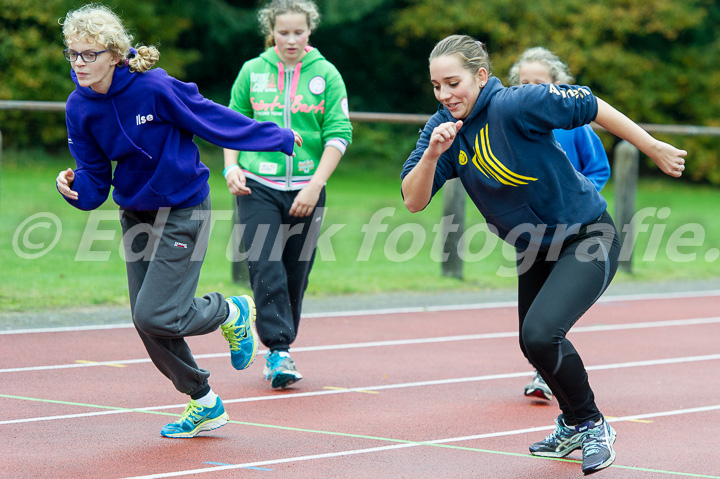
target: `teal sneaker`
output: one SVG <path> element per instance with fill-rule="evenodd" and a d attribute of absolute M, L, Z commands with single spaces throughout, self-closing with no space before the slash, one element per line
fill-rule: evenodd
<path fill-rule="evenodd" d="M 582 471 L 587 475 L 607 467 L 611 465 L 615 458 L 615 453 L 613 447 L 616 437 L 616 432 L 603 417 L 603 423 L 588 430 L 582 444 L 582 453 L 583 457 L 582 464 Z"/>
<path fill-rule="evenodd" d="M 575 450 L 582 448 L 583 441 L 587 433 L 588 429 L 584 426 L 581 428 L 569 427 L 565 425 L 562 414 L 555 421 L 557 425 L 555 430 L 542 441 L 536 442 L 529 447 L 530 453 L 537 456 L 560 458 L 565 457 Z"/>
<path fill-rule="evenodd" d="M 229 418 L 228 414 L 226 413 L 222 402 L 218 395 L 215 405 L 212 408 L 203 406 L 191 399 L 178 421 L 168 424 L 162 428 L 161 433 L 163 436 L 171 438 L 192 438 L 204 431 L 209 431 L 220 427 L 226 424 Z"/>
<path fill-rule="evenodd" d="M 247 295 L 241 296 L 233 296 L 229 298 L 238 308 L 240 313 L 235 322 L 225 325 L 221 325 L 222 334 L 229 343 L 231 352 L 231 362 L 234 368 L 238 370 L 243 370 L 249 367 L 254 361 L 257 354 L 259 341 L 255 327 L 256 313 L 256 308 L 253 299 Z"/>
<path fill-rule="evenodd" d="M 265 357 L 266 359 L 266 364 L 263 371 L 266 380 L 270 381 L 273 388 L 285 388 L 302 379 L 302 375 L 297 370 L 294 362 L 288 353 L 281 353 L 276 351 L 274 352 L 268 352 Z"/>

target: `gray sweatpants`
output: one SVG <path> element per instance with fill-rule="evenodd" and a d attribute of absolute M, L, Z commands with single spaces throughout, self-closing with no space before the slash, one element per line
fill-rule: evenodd
<path fill-rule="evenodd" d="M 178 209 L 164 208 L 157 211 L 140 211 L 120 210 L 132 318 L 137 331 L 152 361 L 159 370 L 172 381 L 177 391 L 191 395 L 207 387 L 210 373 L 197 365 L 185 340 L 186 336 L 202 335 L 215 331 L 227 317 L 228 307 L 221 293 L 210 293 L 201 298 L 195 296 L 197 285 L 209 238 L 209 219 L 211 204 L 209 195 L 204 202 L 194 207 Z"/>

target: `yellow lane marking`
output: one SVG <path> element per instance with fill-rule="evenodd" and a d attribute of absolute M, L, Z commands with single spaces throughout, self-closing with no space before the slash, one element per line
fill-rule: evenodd
<path fill-rule="evenodd" d="M 98 364 L 98 362 L 97 361 L 79 360 L 75 360 L 76 363 L 89 364 Z M 114 367 L 120 367 L 118 368 L 126 367 L 126 365 L 120 364 L 115 364 L 107 363 L 109 364 L 104 364 L 105 366 Z"/>
<path fill-rule="evenodd" d="M 326 386 L 322 389 L 331 390 L 349 390 L 349 388 L 341 387 Z M 380 392 L 379 391 L 359 390 L 354 390 L 352 391 L 357 392 L 369 394 L 380 394 Z"/>
<path fill-rule="evenodd" d="M 653 423 L 653 421 L 649 420 L 633 419 L 629 419 L 625 421 L 628 422 L 647 423 Z M 612 420 L 617 419 L 616 417 L 606 416 L 605 416 L 608 420 Z"/>

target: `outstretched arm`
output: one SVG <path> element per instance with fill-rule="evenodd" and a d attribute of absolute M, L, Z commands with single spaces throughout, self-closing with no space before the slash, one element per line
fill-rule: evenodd
<path fill-rule="evenodd" d="M 680 177 L 685 168 L 685 161 L 683 157 L 687 155 L 687 151 L 678 149 L 671 145 L 657 140 L 626 116 L 598 97 L 598 112 L 595 122 L 610 132 L 634 145 L 641 151 L 652 159 L 661 170 L 669 176 Z"/>

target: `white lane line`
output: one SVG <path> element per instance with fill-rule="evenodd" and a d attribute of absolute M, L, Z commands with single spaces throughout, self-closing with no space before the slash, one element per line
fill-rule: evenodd
<path fill-rule="evenodd" d="M 328 453 L 284 458 L 240 464 L 228 465 L 139 476 L 127 477 L 123 479 L 157 479 L 171 477 L 176 477 L 209 472 L 215 472 L 253 467 L 258 467 L 288 463 L 340 457 L 378 452 L 422 446 L 440 446 L 456 442 L 461 442 L 546 431 L 554 429 L 554 426 L 542 426 L 530 428 L 520 429 L 460 437 L 413 442 L 386 438 L 377 438 L 377 440 L 390 441 L 397 441 L 401 444 L 371 448 L 357 449 Z M 641 418 L 651 418 L 699 413 L 720 410 L 720 405 L 709 406 L 641 414 L 613 419 L 612 424 Z M 514 454 L 501 451 L 481 450 L 477 452 L 493 453 L 526 457 L 526 454 Z"/>
<path fill-rule="evenodd" d="M 388 347 L 461 341 L 513 338 L 519 336 L 516 331 L 505 332 L 423 338 L 353 343 L 319 346 L 297 347 L 292 349 L 294 353 L 301 352 L 313 352 L 378 347 Z M 699 318 L 632 323 L 610 325 L 577 326 L 571 330 L 569 334 L 638 329 L 717 324 L 720 323 L 720 317 L 711 317 L 709 318 Z M 0 369 L 0 373 L 8 373 L 94 367 L 117 365 L 151 363 L 149 358 L 102 361 L 88 363 L 79 363 L 26 367 Z M 229 352 L 220 353 L 200 354 L 193 356 L 197 359 L 211 359 L 229 357 Z M 263 355 L 267 351 L 261 350 L 257 355 Z"/>
<path fill-rule="evenodd" d="M 65 327 L 43 328 L 24 329 L 0 331 L 0 336 L 7 335 L 33 334 L 40 333 L 76 332 L 121 329 L 134 328 L 133 323 L 123 323 L 119 324 L 94 325 L 82 326 L 69 326 Z"/>
<path fill-rule="evenodd" d="M 364 316 L 409 313 L 469 310 L 492 309 L 512 307 L 517 306 L 517 300 L 496 302 L 413 307 L 405 307 L 347 311 L 325 312 L 303 314 L 302 318 L 316 318 Z M 720 290 L 707 290 L 709 291 L 665 293 L 654 293 L 627 295 L 610 295 L 601 297 L 598 303 L 605 304 L 619 302 L 671 299 L 687 299 L 720 296 Z M 120 324 L 58 327 L 46 329 L 27 329 L 0 331 L 0 336 L 7 335 L 60 332 L 74 332 L 115 329 L 134 328 L 130 322 Z"/>
<path fill-rule="evenodd" d="M 309 318 L 344 317 L 351 316 L 374 315 L 406 313 L 433 312 L 468 310 L 491 309 L 513 307 L 517 307 L 517 300 L 496 302 L 449 305 L 426 306 L 410 307 L 390 308 L 354 311 L 346 311 L 315 313 L 307 314 L 302 316 Z M 720 290 L 707 290 L 709 291 L 665 293 L 652 293 L 629 295 L 611 295 L 601 297 L 597 302 L 603 304 L 624 302 L 669 299 L 685 299 L 720 296 Z"/>
<path fill-rule="evenodd" d="M 321 390 L 297 393 L 277 394 L 272 395 L 230 399 L 223 399 L 223 404 L 229 404 L 276 400 L 286 400 L 338 394 L 345 394 L 364 391 L 377 391 L 420 387 L 437 386 L 464 383 L 527 377 L 533 374 L 532 372 L 524 371 L 522 372 L 506 373 L 467 377 L 432 380 L 371 386 L 365 386 L 343 389 Z M 0 425 L 79 418 L 112 414 L 136 412 L 148 412 L 184 408 L 186 404 L 175 404 L 140 408 L 116 409 L 87 413 L 29 418 L 0 421 Z M 654 366 L 720 360 L 720 354 L 698 356 L 671 358 L 588 366 L 586 370 L 604 370 Z M 6 398 L 60 404 L 69 406 L 102 408 L 110 406 L 88 405 L 69 402 L 45 400 L 32 398 L 21 398 L 14 396 L 0 394 L 0 398 Z"/>

